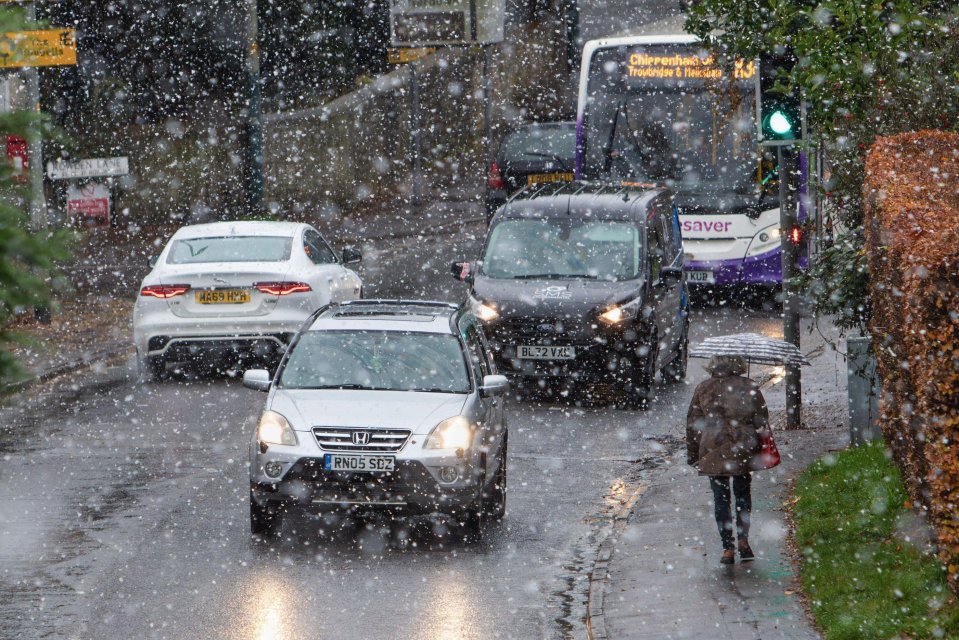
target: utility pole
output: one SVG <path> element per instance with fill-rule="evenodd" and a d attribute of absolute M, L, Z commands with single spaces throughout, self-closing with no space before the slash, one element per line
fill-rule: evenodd
<path fill-rule="evenodd" d="M 783 324 L 784 340 L 799 347 L 800 343 L 799 310 L 799 297 L 790 280 L 795 274 L 802 238 L 797 216 L 799 173 L 799 155 L 796 146 L 792 145 L 777 146 L 780 186 L 780 220 L 782 232 L 781 237 L 781 269 L 783 300 Z M 799 365 L 786 364 L 785 369 L 786 401 L 786 425 L 788 429 L 797 429 L 801 427 L 801 371 Z"/>
<path fill-rule="evenodd" d="M 44 168 L 42 154 L 42 142 L 39 121 L 31 124 L 31 133 L 28 137 L 28 166 L 29 206 L 31 226 L 36 230 L 46 229 L 48 225 L 47 210 L 43 187 L 43 174 Z M 40 99 L 39 70 L 35 67 L 25 67 L 24 72 L 28 108 L 38 116 L 40 109 Z M 25 7 L 25 18 L 31 23 L 36 21 L 36 9 L 35 2 L 29 2 Z"/>
<path fill-rule="evenodd" d="M 411 164 L 411 205 L 415 207 L 422 204 L 422 183 L 423 179 L 422 170 L 421 136 L 420 121 L 420 90 L 417 72 L 417 63 L 414 59 L 409 66 L 410 80 L 410 142 Z"/>
<path fill-rule="evenodd" d="M 247 0 L 247 9 L 245 37 L 245 80 L 246 90 L 244 132 L 245 143 L 244 156 L 244 173 L 243 177 L 246 209 L 247 215 L 257 215 L 263 212 L 263 149 L 261 92 L 260 87 L 257 0 Z"/>

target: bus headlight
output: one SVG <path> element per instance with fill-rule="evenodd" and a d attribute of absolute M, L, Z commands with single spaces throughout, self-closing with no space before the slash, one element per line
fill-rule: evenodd
<path fill-rule="evenodd" d="M 751 242 L 747 251 L 747 257 L 757 256 L 771 251 L 780 246 L 781 242 L 781 230 L 779 224 L 775 224 L 763 229 L 756 234 Z"/>

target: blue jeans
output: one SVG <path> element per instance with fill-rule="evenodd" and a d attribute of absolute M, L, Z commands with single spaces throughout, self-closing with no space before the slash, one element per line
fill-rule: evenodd
<path fill-rule="evenodd" d="M 724 550 L 735 550 L 735 543 L 731 510 L 730 479 L 732 480 L 732 491 L 735 495 L 736 519 L 736 532 L 740 540 L 745 540 L 748 536 L 750 523 L 751 505 L 751 474 L 736 476 L 709 476 L 711 488 L 714 496 L 715 516 Z"/>

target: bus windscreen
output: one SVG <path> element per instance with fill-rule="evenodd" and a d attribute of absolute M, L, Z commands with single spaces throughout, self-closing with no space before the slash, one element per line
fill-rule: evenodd
<path fill-rule="evenodd" d="M 625 46 L 597 50 L 590 63 L 583 124 L 585 129 L 582 170 L 583 177 L 633 181 L 667 182 L 679 195 L 724 193 L 744 205 L 756 202 L 763 194 L 754 102 L 756 68 L 753 62 L 738 61 L 730 72 L 717 64 L 714 58 L 697 44 L 658 44 Z"/>

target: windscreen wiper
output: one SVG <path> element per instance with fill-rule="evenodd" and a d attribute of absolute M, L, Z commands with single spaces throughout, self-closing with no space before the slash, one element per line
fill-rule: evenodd
<path fill-rule="evenodd" d="M 544 273 L 540 274 L 522 274 L 513 276 L 513 279 L 597 279 L 597 276 L 586 274 L 553 273 L 552 273 Z"/>
<path fill-rule="evenodd" d="M 351 383 L 344 384 L 318 385 L 313 386 L 291 387 L 286 387 L 290 389 L 305 390 L 343 389 L 350 390 L 385 390 L 359 384 Z"/>

